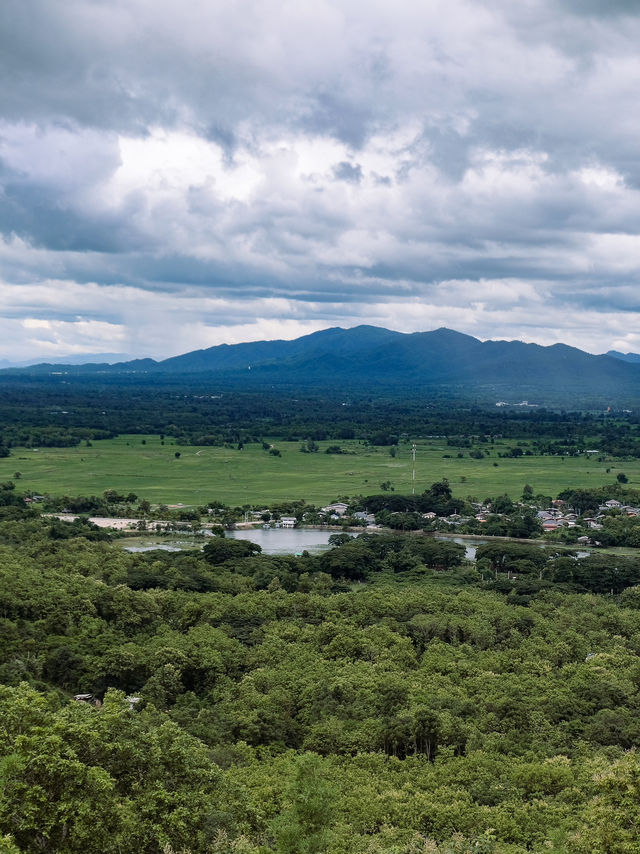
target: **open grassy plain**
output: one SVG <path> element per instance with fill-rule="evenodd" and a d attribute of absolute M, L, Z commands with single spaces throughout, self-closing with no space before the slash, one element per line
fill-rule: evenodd
<path fill-rule="evenodd" d="M 71 448 L 12 449 L 11 457 L 0 459 L 0 480 L 11 480 L 16 472 L 21 472 L 20 489 L 59 495 L 98 495 L 111 488 L 159 503 L 203 504 L 214 499 L 233 505 L 258 504 L 285 499 L 306 499 L 309 503 L 322 504 L 343 496 L 380 493 L 382 483 L 389 482 L 397 493 L 411 493 L 411 443 L 401 443 L 394 458 L 387 448 L 370 447 L 356 441 L 341 441 L 341 448 L 354 453 L 338 455 L 324 453 L 335 441 L 320 442 L 318 453 L 300 453 L 300 443 L 276 442 L 282 456 L 273 456 L 259 444 L 247 444 L 242 450 L 220 447 L 196 447 L 175 445 L 168 439 L 163 446 L 157 436 L 130 435 Z M 629 486 L 640 488 L 640 460 L 599 460 L 593 457 L 524 456 L 519 458 L 498 458 L 498 454 L 515 444 L 513 438 L 487 447 L 491 455 L 479 460 L 470 458 L 466 449 L 462 458 L 457 458 L 458 449 L 448 447 L 443 439 L 418 441 L 416 468 L 416 494 L 446 476 L 455 496 L 483 498 L 507 492 L 514 499 L 519 497 L 525 484 L 530 484 L 535 492 L 554 496 L 565 487 L 595 487 L 614 482 L 618 472 L 623 471 L 629 479 Z"/>

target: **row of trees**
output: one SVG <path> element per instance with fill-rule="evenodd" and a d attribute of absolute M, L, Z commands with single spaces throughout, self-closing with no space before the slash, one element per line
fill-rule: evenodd
<path fill-rule="evenodd" d="M 215 395 L 205 381 L 193 376 L 190 387 L 170 380 L 163 383 L 148 377 L 146 384 L 141 376 L 128 378 L 100 376 L 100 406 L 96 407 L 96 384 L 90 379 L 68 375 L 57 379 L 48 374 L 40 376 L 3 375 L 0 414 L 4 439 L 0 446 L 65 446 L 126 433 L 165 435 L 187 444 L 235 446 L 267 437 L 300 441 L 363 439 L 375 445 L 393 445 L 407 436 L 445 436 L 452 447 L 475 449 L 489 447 L 493 436 L 541 443 L 533 449 L 545 453 L 575 453 L 589 446 L 617 456 L 638 455 L 640 434 L 637 413 L 556 412 L 542 408 L 526 411 L 475 405 L 430 394 L 428 398 L 408 397 L 406 390 L 373 396 L 336 389 L 315 393 L 306 389 L 272 391 L 226 388 L 221 380 Z"/>

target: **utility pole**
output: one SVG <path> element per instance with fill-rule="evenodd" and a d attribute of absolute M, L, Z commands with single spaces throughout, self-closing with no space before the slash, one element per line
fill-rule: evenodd
<path fill-rule="evenodd" d="M 416 443 L 414 442 L 412 446 L 412 495 L 415 495 L 415 490 L 416 468 Z"/>

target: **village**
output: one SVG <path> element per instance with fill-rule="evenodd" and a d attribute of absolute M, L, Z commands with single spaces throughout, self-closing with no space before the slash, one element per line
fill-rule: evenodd
<path fill-rule="evenodd" d="M 612 498 L 605 500 L 592 512 L 581 513 L 568 502 L 558 497 L 542 510 L 521 502 L 504 509 L 496 499 L 496 504 L 475 502 L 470 505 L 475 513 L 456 512 L 439 514 L 432 510 L 422 513 L 382 510 L 354 509 L 362 505 L 356 502 L 336 501 L 319 508 L 295 502 L 295 512 L 284 513 L 268 507 L 258 509 L 213 507 L 193 509 L 182 504 L 166 505 L 167 514 L 161 518 L 138 515 L 92 515 L 67 512 L 44 512 L 41 516 L 69 523 L 83 519 L 97 528 L 121 536 L 188 534 L 204 537 L 256 530 L 271 531 L 298 529 L 337 531 L 349 531 L 356 535 L 363 532 L 381 532 L 390 530 L 422 532 L 427 535 L 444 536 L 480 537 L 488 541 L 494 537 L 518 540 L 549 540 L 582 547 L 598 547 L 610 544 L 608 533 L 612 520 L 629 524 L 640 519 L 640 507 Z M 38 501 L 45 500 L 45 496 L 36 496 Z"/>

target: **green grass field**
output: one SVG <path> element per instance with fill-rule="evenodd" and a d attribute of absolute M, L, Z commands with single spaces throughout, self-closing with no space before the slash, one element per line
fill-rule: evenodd
<path fill-rule="evenodd" d="M 306 499 L 309 503 L 322 504 L 343 496 L 379 493 L 381 483 L 389 481 L 397 493 L 411 493 L 411 443 L 399 445 L 394 459 L 386 448 L 369 448 L 355 441 L 342 441 L 340 446 L 356 454 L 330 456 L 323 451 L 331 442 L 321 442 L 319 453 L 301 454 L 300 443 L 276 442 L 282 456 L 274 457 L 257 444 L 246 445 L 243 450 L 214 447 L 188 447 L 161 443 L 157 436 L 136 435 L 95 442 L 89 447 L 42 449 L 14 448 L 10 457 L 0 459 L 0 480 L 11 480 L 16 472 L 21 472 L 20 489 L 59 495 L 99 495 L 108 489 L 134 493 L 155 503 L 203 504 L 216 499 L 232 505 L 261 504 L 284 499 Z M 554 496 L 565 487 L 595 487 L 614 482 L 617 473 L 623 470 L 629 479 L 629 486 L 640 488 L 640 460 L 599 462 L 594 457 L 544 457 L 498 458 L 498 452 L 514 444 L 512 439 L 491 446 L 491 456 L 480 460 L 456 456 L 458 449 L 447 447 L 444 440 L 419 441 L 417 450 L 416 473 L 416 494 L 444 477 L 448 478 L 455 496 L 483 498 L 504 493 L 518 499 L 526 482 L 537 492 Z"/>

